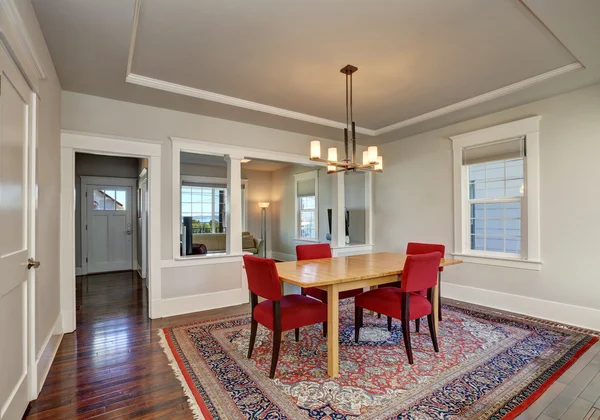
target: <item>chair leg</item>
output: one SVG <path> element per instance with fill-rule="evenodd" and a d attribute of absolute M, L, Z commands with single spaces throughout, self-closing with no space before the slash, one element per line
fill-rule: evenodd
<path fill-rule="evenodd" d="M 409 323 L 408 321 L 404 322 L 403 320 L 402 325 L 402 327 L 403 339 L 405 343 L 406 352 L 408 357 L 409 363 L 409 364 L 413 364 L 413 357 L 411 344 L 410 339 Z"/>
<path fill-rule="evenodd" d="M 253 319 L 251 322 L 251 331 L 248 355 L 247 357 L 250 359 L 252 355 L 254 344 L 255 346 L 255 341 L 257 332 L 257 328 L 258 322 Z"/>
<path fill-rule="evenodd" d="M 273 379 L 275 374 L 277 364 L 279 355 L 281 340 L 281 335 L 282 335 L 281 331 L 274 331 L 273 334 L 273 346 L 272 361 L 271 365 L 269 378 Z"/>
<path fill-rule="evenodd" d="M 389 316 L 387 316 L 387 327 L 388 331 L 391 331 L 392 327 L 392 318 Z"/>
<path fill-rule="evenodd" d="M 327 338 L 327 322 L 323 322 L 322 324 L 323 328 L 323 337 Z"/>
<path fill-rule="evenodd" d="M 438 277 L 438 320 L 441 321 L 442 321 L 442 313 L 441 294 L 441 272 L 439 272 Z"/>
<path fill-rule="evenodd" d="M 355 343 L 359 343 L 359 339 L 360 329 L 363 323 L 363 308 L 358 306 L 355 306 Z"/>
<path fill-rule="evenodd" d="M 435 330 L 434 323 L 434 318 L 433 314 L 428 314 L 430 315 L 427 315 L 428 324 L 431 337 L 435 352 L 439 352 L 439 348 L 437 338 L 437 334 Z"/>
<path fill-rule="evenodd" d="M 409 302 L 410 293 L 402 292 L 401 318 L 403 339 L 405 343 L 406 352 L 409 360 L 409 364 L 413 365 L 413 357 L 411 343 L 410 339 L 409 308 Z"/>
<path fill-rule="evenodd" d="M 298 342 L 299 340 L 299 330 L 300 332 L 299 328 L 296 328 L 295 331 L 295 341 Z"/>
<path fill-rule="evenodd" d="M 415 325 L 417 334 L 418 333 L 420 332 L 420 319 L 415 319 Z"/>

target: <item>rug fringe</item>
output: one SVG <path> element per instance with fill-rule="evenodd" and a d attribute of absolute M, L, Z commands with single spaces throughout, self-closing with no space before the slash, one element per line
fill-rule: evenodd
<path fill-rule="evenodd" d="M 189 406 L 193 414 L 193 418 L 196 420 L 206 420 L 202 413 L 200 408 L 179 367 L 177 362 L 168 344 L 163 330 L 159 328 L 158 335 L 160 338 L 159 342 L 169 362 L 169 365 L 172 369 L 176 377 L 179 381 L 182 387 Z"/>

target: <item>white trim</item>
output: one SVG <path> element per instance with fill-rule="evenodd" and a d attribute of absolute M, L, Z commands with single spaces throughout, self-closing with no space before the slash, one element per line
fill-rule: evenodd
<path fill-rule="evenodd" d="M 373 249 L 373 245 L 369 244 L 346 244 L 345 246 L 337 247 L 332 247 L 332 257 L 347 256 L 368 254 L 372 253 Z"/>
<path fill-rule="evenodd" d="M 539 271 L 541 268 L 542 262 L 518 258 L 501 257 L 490 255 L 464 254 L 462 253 L 451 253 L 451 255 L 455 256 L 462 260 L 463 262 L 483 265 L 498 266 L 521 269 L 528 270 Z"/>
<path fill-rule="evenodd" d="M 242 256 L 250 253 L 242 252 L 243 253 L 229 254 L 224 253 L 214 254 L 196 255 L 185 257 L 180 257 L 169 260 L 162 260 L 160 264 L 160 268 L 172 268 L 190 266 L 212 265 L 216 264 L 240 262 L 242 261 Z"/>
<path fill-rule="evenodd" d="M 339 129 L 346 128 L 345 123 L 271 106 L 182 85 L 132 73 L 129 68 L 125 82 L 178 94 L 252 110 Z M 379 136 L 396 130 L 467 108 L 525 89 L 550 79 L 585 67 L 578 61 L 564 66 L 503 87 L 417 116 L 374 130 L 362 127 L 356 127 L 357 132 L 371 136 Z M 130 61 L 133 55 L 133 45 L 131 45 L 129 53 Z M 132 43 L 135 43 L 135 34 L 132 32 Z M 134 15 L 134 24 L 137 25 L 137 20 Z M 132 63 L 128 62 L 128 68 Z"/>
<path fill-rule="evenodd" d="M 295 219 L 294 241 L 299 242 L 319 242 L 319 174 L 319 170 L 313 170 L 294 175 L 294 185 Z M 308 180 L 313 180 L 315 187 L 315 238 L 303 238 L 299 236 L 300 220 L 300 213 L 298 195 L 298 190 L 297 186 L 299 181 L 305 181 Z"/>
<path fill-rule="evenodd" d="M 126 78 L 126 82 L 137 85 L 156 89 L 182 95 L 252 110 L 320 125 L 340 129 L 346 128 L 346 123 L 331 120 L 319 117 L 285 109 L 220 94 L 153 78 L 133 73 L 129 73 Z M 358 133 L 375 136 L 376 131 L 361 127 L 355 127 Z"/>
<path fill-rule="evenodd" d="M 24 71 L 24 76 L 28 81 L 34 92 L 39 93 L 39 82 L 47 77 L 38 52 L 35 48 L 24 23 L 19 13 L 14 0 L 0 0 L 0 37 L 6 45 L 10 45 L 11 55 L 15 61 Z"/>
<path fill-rule="evenodd" d="M 35 362 L 36 366 L 38 380 L 36 386 L 37 390 L 33 398 L 36 399 L 41 391 L 62 340 L 63 334 L 61 329 L 62 325 L 61 314 L 59 314 L 48 334 L 45 338 L 42 346 L 36 356 Z M 52 340 L 54 336 L 56 339 Z"/>
<path fill-rule="evenodd" d="M 211 293 L 202 294 L 166 299 L 162 300 L 160 304 L 163 317 L 167 317 L 215 309 L 244 304 L 248 302 L 248 291 L 241 288 Z"/>
<path fill-rule="evenodd" d="M 450 137 L 453 144 L 454 236 L 454 255 L 459 255 L 466 261 L 477 264 L 493 265 L 534 270 L 539 270 L 541 263 L 540 236 L 540 187 L 539 164 L 539 131 L 540 115 Z M 467 184 L 468 170 L 462 163 L 463 148 L 500 141 L 509 138 L 515 138 L 520 136 L 526 136 L 527 154 L 524 171 L 526 192 L 522 200 L 522 218 L 523 222 L 521 234 L 522 238 L 522 254 L 519 258 L 498 254 L 491 255 L 472 252 L 469 247 L 469 217 L 468 188 Z"/>
<path fill-rule="evenodd" d="M 75 220 L 74 215 L 75 203 L 74 199 L 75 171 L 74 161 L 76 152 L 82 152 L 86 153 L 148 158 L 149 169 L 148 174 L 149 196 L 149 258 L 148 277 L 149 299 L 149 318 L 161 318 L 160 310 L 161 288 L 160 250 L 161 238 L 161 156 L 162 146 L 153 142 L 131 139 L 120 139 L 93 134 L 76 133 L 63 131 L 61 135 L 61 178 L 60 209 L 60 287 L 62 322 L 63 326 L 62 332 L 66 333 L 74 331 L 76 327 L 75 312 Z"/>
<path fill-rule="evenodd" d="M 128 53 L 127 68 L 127 72 L 128 76 L 131 73 L 132 63 L 134 51 L 139 22 L 139 18 L 142 0 L 135 0 L 133 21 L 132 24 L 132 31 L 130 40 L 130 44 Z"/>
<path fill-rule="evenodd" d="M 441 289 L 443 297 L 449 298 L 517 313 L 594 330 L 600 331 L 600 310 L 540 299 L 460 285 L 445 282 Z"/>
<path fill-rule="evenodd" d="M 95 176 L 80 176 L 80 220 L 81 260 L 81 275 L 86 275 L 89 273 L 88 266 L 88 261 L 83 259 L 87 257 L 88 245 L 87 230 L 82 228 L 88 224 L 88 204 L 86 195 L 88 185 L 118 186 L 131 187 L 131 192 L 130 201 L 131 199 L 130 218 L 129 222 L 132 226 L 132 259 L 131 270 L 135 269 L 137 262 L 137 220 L 134 214 L 134 210 L 137 211 L 137 179 L 132 178 L 97 177 Z"/>
<path fill-rule="evenodd" d="M 296 261 L 297 259 L 296 255 L 288 254 L 274 251 L 270 251 L 270 258 L 281 261 Z"/>

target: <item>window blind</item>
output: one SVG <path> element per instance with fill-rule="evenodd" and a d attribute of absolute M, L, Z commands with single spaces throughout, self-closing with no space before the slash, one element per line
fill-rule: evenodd
<path fill-rule="evenodd" d="M 515 138 L 489 143 L 484 145 L 465 148 L 462 151 L 462 159 L 463 165 L 469 165 L 502 160 L 522 158 L 526 156 L 526 140 L 525 135 L 521 137 Z"/>
<path fill-rule="evenodd" d="M 313 179 L 300 181 L 297 184 L 297 197 L 316 196 L 315 187 L 316 180 Z"/>

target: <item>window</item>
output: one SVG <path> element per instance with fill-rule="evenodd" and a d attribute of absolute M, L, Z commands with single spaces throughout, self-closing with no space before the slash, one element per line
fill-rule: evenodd
<path fill-rule="evenodd" d="M 181 206 L 182 224 L 185 217 L 191 217 L 192 221 L 192 234 L 207 233 L 222 233 L 226 232 L 226 216 L 227 208 L 226 204 L 227 188 L 223 187 L 195 185 L 191 185 L 184 183 L 181 188 Z"/>
<path fill-rule="evenodd" d="M 296 209 L 296 238 L 300 240 L 318 241 L 318 171 L 311 171 L 304 173 L 295 175 Z"/>
<path fill-rule="evenodd" d="M 539 116 L 452 137 L 454 153 L 455 195 L 455 255 L 459 255 L 467 262 L 538 270 L 540 264 L 539 241 Z"/>
<path fill-rule="evenodd" d="M 469 179 L 468 177 L 470 220 L 470 250 L 496 252 L 517 255 L 521 255 L 522 205 L 522 199 L 524 195 L 524 158 L 483 163 L 468 165 Z"/>
<path fill-rule="evenodd" d="M 93 209 L 96 211 L 126 211 L 126 190 L 111 190 L 93 189 Z"/>

